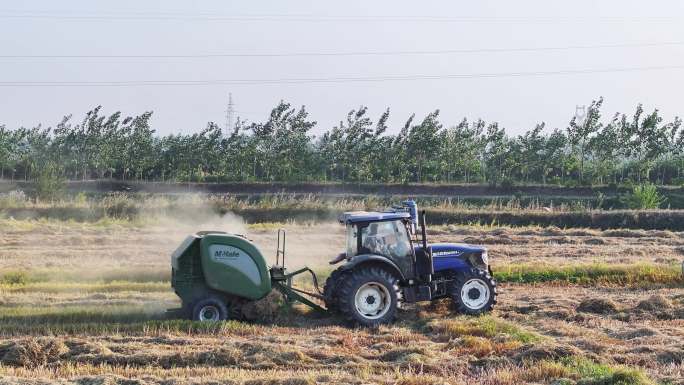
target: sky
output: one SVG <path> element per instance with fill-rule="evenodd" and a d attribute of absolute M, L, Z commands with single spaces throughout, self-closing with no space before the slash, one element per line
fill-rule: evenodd
<path fill-rule="evenodd" d="M 317 124 L 314 135 L 338 125 L 350 110 L 365 104 L 374 120 L 390 107 L 389 133 L 396 133 L 413 112 L 419 119 L 438 108 L 445 126 L 455 125 L 463 118 L 497 121 L 512 134 L 520 134 L 543 120 L 549 128 L 565 128 L 577 105 L 585 105 L 602 95 L 606 119 L 615 112 L 632 113 L 639 102 L 648 110 L 659 108 L 667 120 L 684 114 L 681 92 L 684 81 L 684 1 L 577 0 L 569 1 L 528 0 L 508 1 L 303 1 L 239 1 L 119 0 L 115 1 L 49 0 L 42 1 L 0 2 L 0 124 L 9 128 L 54 125 L 70 113 L 78 123 L 89 109 L 101 104 L 105 113 L 120 111 L 126 116 L 154 110 L 152 126 L 160 134 L 197 132 L 213 121 L 225 126 L 228 94 L 232 93 L 237 117 L 251 121 L 263 121 L 279 100 L 306 107 Z"/>

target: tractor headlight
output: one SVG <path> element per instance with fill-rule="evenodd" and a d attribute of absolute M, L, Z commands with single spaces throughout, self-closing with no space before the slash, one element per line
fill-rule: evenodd
<path fill-rule="evenodd" d="M 481 254 L 481 258 L 484 265 L 489 265 L 488 256 L 487 250 L 483 250 Z"/>

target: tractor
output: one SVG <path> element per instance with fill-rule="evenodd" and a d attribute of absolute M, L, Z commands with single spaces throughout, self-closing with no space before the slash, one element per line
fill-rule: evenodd
<path fill-rule="evenodd" d="M 182 302 L 182 308 L 171 311 L 173 315 L 200 321 L 214 321 L 243 318 L 242 308 L 245 304 L 265 298 L 273 289 L 280 291 L 288 302 L 298 301 L 320 312 L 339 313 L 353 325 L 372 326 L 392 322 L 400 304 L 434 300 L 447 297 L 452 298 L 458 310 L 467 314 L 478 314 L 491 310 L 496 301 L 496 287 L 484 248 L 466 245 L 441 243 L 429 245 L 426 237 L 425 212 L 419 218 L 415 201 L 405 201 L 402 205 L 383 212 L 345 212 L 339 218 L 346 227 L 346 251 L 334 259 L 331 264 L 347 261 L 331 273 L 321 291 L 315 274 L 308 266 L 289 273 L 285 267 L 285 231 L 279 228 L 276 252 L 276 263 L 269 268 L 261 251 L 243 235 L 214 231 L 199 232 L 187 237 L 171 256 L 172 272 L 172 286 Z M 315 292 L 309 292 L 293 287 L 292 283 L 295 276 L 310 272 Z M 325 302 L 325 309 L 315 302 Z"/>
<path fill-rule="evenodd" d="M 490 311 L 496 302 L 497 289 L 488 260 L 487 249 L 480 247 L 460 244 L 444 243 L 428 244 L 426 235 L 425 212 L 418 217 L 417 205 L 413 200 L 402 202 L 402 206 L 383 212 L 348 212 L 341 215 L 339 219 L 346 227 L 346 251 L 331 261 L 331 265 L 347 261 L 329 275 L 324 288 L 324 298 L 327 309 L 339 313 L 347 320 L 355 324 L 370 326 L 392 322 L 401 304 L 448 298 L 452 299 L 457 310 L 463 313 L 475 315 Z"/>

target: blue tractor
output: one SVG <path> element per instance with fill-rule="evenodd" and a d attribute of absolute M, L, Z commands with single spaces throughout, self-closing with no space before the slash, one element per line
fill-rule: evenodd
<path fill-rule="evenodd" d="M 329 263 L 334 264 L 346 262 L 330 274 L 324 286 L 323 297 L 329 311 L 338 312 L 351 323 L 364 326 L 373 326 L 393 322 L 400 304 L 434 300 L 442 298 L 451 298 L 457 311 L 467 314 L 479 314 L 490 311 L 496 302 L 496 283 L 492 276 L 486 249 L 478 246 L 449 243 L 428 244 L 426 236 L 425 215 L 424 210 L 419 217 L 416 202 L 409 200 L 390 210 L 382 212 L 344 212 L 339 219 L 346 227 L 346 250 Z"/>

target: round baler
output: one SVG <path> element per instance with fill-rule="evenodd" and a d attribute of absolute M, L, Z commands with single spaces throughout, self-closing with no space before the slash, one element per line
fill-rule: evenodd
<path fill-rule="evenodd" d="M 279 265 L 281 258 L 284 266 L 284 247 L 285 235 L 283 230 L 278 231 L 278 246 L 276 266 L 269 268 L 263 255 L 253 243 L 242 235 L 215 231 L 199 232 L 187 237 L 172 255 L 172 286 L 182 302 L 181 312 L 183 316 L 201 321 L 213 321 L 242 318 L 242 306 L 246 303 L 264 298 L 274 288 L 282 292 L 289 301 L 298 300 L 319 310 L 323 309 L 297 293 L 298 290 L 291 287 L 292 277 L 303 272 L 311 272 L 317 289 L 317 283 L 312 271 L 306 268 L 288 274 L 283 266 Z M 319 294 L 303 292 L 312 296 L 319 296 Z M 279 248 L 282 240 L 283 249 Z"/>

